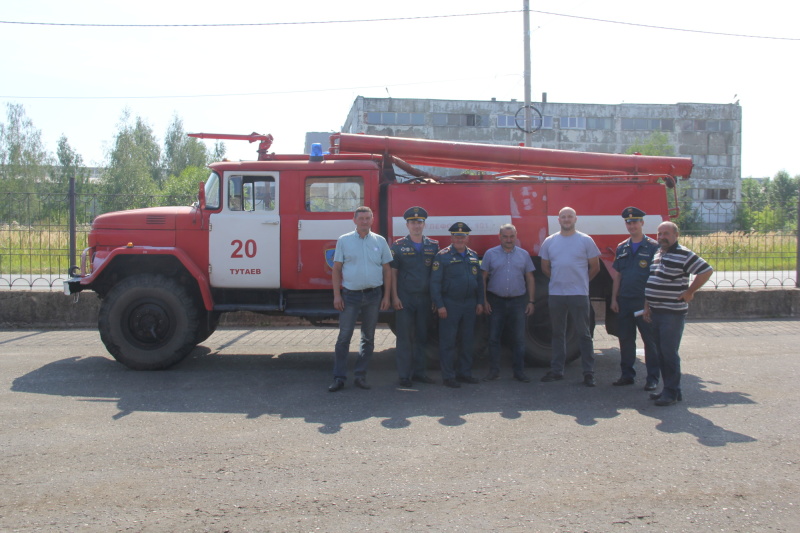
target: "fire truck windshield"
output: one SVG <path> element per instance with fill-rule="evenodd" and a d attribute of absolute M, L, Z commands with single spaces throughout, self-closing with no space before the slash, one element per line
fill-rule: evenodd
<path fill-rule="evenodd" d="M 207 180 L 205 184 L 206 208 L 211 210 L 219 208 L 220 204 L 220 179 L 218 173 L 212 172 Z"/>

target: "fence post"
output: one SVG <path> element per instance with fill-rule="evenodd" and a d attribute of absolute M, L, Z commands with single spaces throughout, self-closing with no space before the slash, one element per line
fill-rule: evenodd
<path fill-rule="evenodd" d="M 798 223 L 796 233 L 796 270 L 795 275 L 796 283 L 796 287 L 800 289 L 800 183 L 798 183 L 798 198 L 797 221 Z"/>
<path fill-rule="evenodd" d="M 76 204 L 75 193 L 75 177 L 70 177 L 69 182 L 69 191 L 68 195 L 69 203 L 69 265 L 68 276 L 72 277 L 73 269 L 76 265 L 76 235 L 77 231 L 75 202 Z"/>

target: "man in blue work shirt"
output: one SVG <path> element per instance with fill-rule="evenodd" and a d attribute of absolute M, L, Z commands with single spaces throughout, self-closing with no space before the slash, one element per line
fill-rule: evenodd
<path fill-rule="evenodd" d="M 644 390 L 650 391 L 656 389 L 660 375 L 658 355 L 652 328 L 641 315 L 635 317 L 635 313 L 644 311 L 645 286 L 650 273 L 650 268 L 659 243 L 644 234 L 643 229 L 645 212 L 633 206 L 624 209 L 622 215 L 631 238 L 619 243 L 613 265 L 611 306 L 611 310 L 617 313 L 621 376 L 612 385 L 616 386 L 633 385 L 636 373 L 634 367 L 636 359 L 636 330 L 639 330 L 644 348 L 647 375 Z"/>
<path fill-rule="evenodd" d="M 427 329 L 432 316 L 430 289 L 430 276 L 432 263 L 439 250 L 438 242 L 423 235 L 425 224 L 428 214 L 424 208 L 417 206 L 405 210 L 404 217 L 409 232 L 406 237 L 397 240 L 390 248 L 393 256 L 391 285 L 393 306 L 395 310 L 396 350 L 396 360 L 400 387 L 411 387 L 413 381 L 431 384 L 435 382 L 426 375 L 426 360 L 425 351 L 427 340 Z"/>
<path fill-rule="evenodd" d="M 489 339 L 490 367 L 489 372 L 483 379 L 489 381 L 498 379 L 501 353 L 501 336 L 505 328 L 512 340 L 512 365 L 514 378 L 525 383 L 531 381 L 524 372 L 525 337 L 526 317 L 533 314 L 535 287 L 533 273 L 535 269 L 530 254 L 517 245 L 517 231 L 513 224 L 506 224 L 500 227 L 499 236 L 501 244 L 486 251 L 481 264 L 486 293 L 485 311 L 489 316 Z"/>
<path fill-rule="evenodd" d="M 433 262 L 430 286 L 431 296 L 439 317 L 439 346 L 441 371 L 444 385 L 451 388 L 460 388 L 460 382 L 476 384 L 480 381 L 472 376 L 473 345 L 476 316 L 483 312 L 484 292 L 479 258 L 475 252 L 467 247 L 468 237 L 471 230 L 468 225 L 458 221 L 449 228 L 452 244 L 439 252 Z M 457 339 L 461 339 L 461 350 L 456 358 Z"/>
<path fill-rule="evenodd" d="M 329 388 L 330 393 L 344 388 L 347 372 L 347 361 L 350 343 L 359 314 L 362 320 L 360 348 L 354 371 L 354 384 L 361 389 L 369 389 L 366 379 L 367 368 L 374 350 L 374 335 L 380 310 L 388 310 L 390 305 L 391 262 L 392 258 L 387 242 L 381 235 L 371 232 L 373 213 L 369 207 L 363 206 L 357 208 L 354 214 L 355 231 L 340 236 L 335 248 L 332 278 L 335 308 L 340 311 L 339 324 L 339 333 L 335 347 L 334 379 Z"/>

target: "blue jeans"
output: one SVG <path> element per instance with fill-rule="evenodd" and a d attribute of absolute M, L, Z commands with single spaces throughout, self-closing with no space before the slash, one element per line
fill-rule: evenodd
<path fill-rule="evenodd" d="M 584 375 L 594 373 L 594 365 L 595 359 L 592 339 L 589 326 L 590 308 L 590 301 L 588 296 L 576 295 L 549 295 L 548 301 L 552 327 L 552 348 L 551 373 L 563 376 L 566 359 L 566 340 L 567 320 L 571 317 L 575 335 L 578 337 Z"/>
<path fill-rule="evenodd" d="M 487 299 L 491 307 L 491 313 L 489 317 L 489 331 L 490 373 L 498 373 L 499 369 L 502 350 L 501 341 L 503 330 L 507 326 L 512 342 L 512 367 L 515 375 L 522 374 L 524 370 L 525 338 L 525 310 L 528 302 L 527 294 L 510 298 L 503 298 L 487 292 Z"/>
<path fill-rule="evenodd" d="M 618 297 L 619 308 L 618 319 L 618 336 L 620 347 L 620 359 L 621 377 L 635 378 L 636 372 L 634 367 L 636 359 L 636 332 L 638 328 L 644 346 L 645 362 L 647 373 L 647 382 L 659 383 L 660 374 L 658 352 L 654 337 L 652 325 L 644 321 L 643 317 L 633 317 L 634 312 L 644 309 L 644 298 L 628 298 Z"/>
<path fill-rule="evenodd" d="M 425 352 L 427 340 L 427 330 L 432 317 L 431 299 L 429 293 L 408 293 L 399 289 L 398 294 L 404 308 L 395 312 L 396 336 L 396 363 L 400 379 L 409 379 L 422 377 L 426 376 L 426 357 Z"/>
<path fill-rule="evenodd" d="M 382 290 L 380 286 L 368 292 L 352 291 L 342 288 L 342 296 L 344 303 L 344 308 L 339 317 L 339 333 L 335 347 L 334 377 L 346 381 L 347 369 L 347 361 L 351 339 L 360 313 L 361 317 L 361 338 L 359 354 L 354 371 L 355 377 L 364 377 L 374 350 L 374 333 L 376 328 L 382 296 Z"/>
<path fill-rule="evenodd" d="M 673 399 L 681 392 L 680 382 L 681 376 L 679 349 L 685 322 L 685 314 L 652 311 L 651 315 L 655 341 L 658 348 L 661 374 L 663 382 L 662 398 Z"/>
<path fill-rule="evenodd" d="M 445 298 L 444 302 L 448 318 L 439 320 L 439 344 L 441 372 L 443 380 L 453 379 L 457 376 L 462 377 L 472 377 L 472 369 L 474 334 L 476 319 L 476 311 L 477 301 L 473 299 L 454 301 Z M 457 356 L 456 352 L 458 338 L 461 342 L 461 350 Z"/>

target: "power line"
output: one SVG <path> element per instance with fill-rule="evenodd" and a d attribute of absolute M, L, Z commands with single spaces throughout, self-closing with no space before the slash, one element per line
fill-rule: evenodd
<path fill-rule="evenodd" d="M 337 24 L 348 23 L 380 22 L 448 18 L 478 16 L 519 13 L 519 10 L 441 15 L 368 19 L 358 19 L 323 21 L 268 22 L 240 23 L 180 24 L 114 24 L 92 23 L 62 23 L 40 22 L 8 21 L 0 21 L 1 24 L 80 27 L 101 27 L 124 28 L 171 28 L 194 27 L 237 27 L 260 26 L 305 25 Z"/>
<path fill-rule="evenodd" d="M 43 26 L 114 28 L 189 28 L 220 27 L 250 27 L 311 25 L 357 23 L 401 21 L 465 17 L 520 13 L 521 9 L 503 11 L 439 15 L 366 19 L 353 19 L 326 21 L 263 22 L 243 23 L 174 24 L 118 24 L 96 23 L 64 23 L 20 21 L 0 21 L 0 24 Z M 743 34 L 652 25 L 637 23 L 604 19 L 530 9 L 530 11 L 538 14 L 585 20 L 589 21 L 671 31 L 676 31 L 721 36 L 744 38 L 793 41 L 800 41 L 800 38 Z"/>
<path fill-rule="evenodd" d="M 599 22 L 624 25 L 662 30 L 687 32 L 711 35 L 759 39 L 785 40 L 790 41 L 800 41 L 800 38 L 766 36 L 742 34 L 689 29 L 642 24 L 579 16 L 559 13 L 531 10 L 533 12 L 541 14 Z"/>

